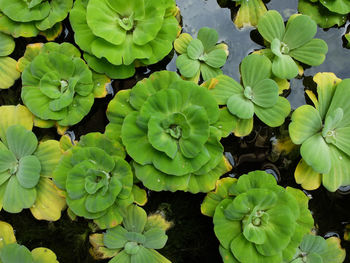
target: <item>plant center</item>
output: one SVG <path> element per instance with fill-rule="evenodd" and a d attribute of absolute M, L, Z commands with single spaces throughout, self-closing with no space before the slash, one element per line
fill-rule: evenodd
<path fill-rule="evenodd" d="M 282 54 L 288 54 L 290 50 L 288 46 L 283 42 L 281 42 L 281 44 L 280 49 Z"/>
<path fill-rule="evenodd" d="M 61 93 L 64 93 L 67 89 L 69 85 L 68 81 L 66 80 L 62 80 L 64 79 L 60 80 L 60 85 L 61 83 L 60 89 Z"/>
<path fill-rule="evenodd" d="M 200 55 L 198 59 L 203 62 L 207 61 L 208 57 L 209 56 L 205 53 L 204 53 Z"/>
<path fill-rule="evenodd" d="M 127 242 L 124 247 L 127 254 L 132 255 L 133 255 L 137 254 L 140 248 L 140 247 L 137 242 Z"/>
<path fill-rule="evenodd" d="M 246 86 L 244 90 L 244 95 L 247 99 L 252 100 L 254 99 L 254 94 L 252 88 L 250 86 Z"/>
<path fill-rule="evenodd" d="M 10 171 L 11 175 L 12 175 L 16 174 L 18 170 L 19 164 L 18 159 L 17 161 L 13 163 L 11 169 L 10 167 Z"/>
<path fill-rule="evenodd" d="M 257 227 L 261 225 L 262 221 L 262 217 L 265 215 L 265 211 L 261 210 L 257 210 L 259 211 L 256 211 L 254 215 L 252 217 L 251 222 L 254 226 L 258 226 Z"/>
<path fill-rule="evenodd" d="M 173 124 L 171 125 L 170 126 L 167 131 L 170 135 L 172 137 L 176 139 L 180 139 L 182 134 L 182 130 L 181 126 L 180 126 Z"/>
<path fill-rule="evenodd" d="M 134 27 L 134 15 L 133 13 L 128 17 L 118 18 L 118 22 L 120 27 L 121 27 L 125 30 L 127 31 L 131 31 Z"/>

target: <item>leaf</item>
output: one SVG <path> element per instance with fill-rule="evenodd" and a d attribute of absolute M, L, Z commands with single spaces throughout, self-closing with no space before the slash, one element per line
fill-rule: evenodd
<path fill-rule="evenodd" d="M 274 57 L 272 65 L 272 70 L 273 74 L 279 78 L 286 79 L 291 79 L 297 76 L 299 71 L 298 67 L 292 58 L 288 55 L 283 55 L 279 57 L 277 56 Z"/>
<path fill-rule="evenodd" d="M 202 27 L 198 32 L 197 39 L 199 39 L 203 45 L 204 49 L 205 52 L 209 52 L 216 44 L 218 41 L 219 37 L 217 31 L 214 29 L 213 29 L 206 27 Z"/>
<path fill-rule="evenodd" d="M 326 239 L 327 246 L 326 250 L 325 250 L 320 253 L 322 258 L 324 262 L 331 262 L 340 263 L 344 262 L 346 256 L 346 252 L 345 249 L 342 248 L 340 243 L 341 241 L 339 238 L 335 237 L 331 237 Z"/>
<path fill-rule="evenodd" d="M 117 226 L 117 227 L 106 230 L 108 231 L 104 234 L 103 239 L 103 243 L 107 248 L 112 249 L 116 249 L 123 248 L 128 241 L 126 237 L 127 230 L 121 226 Z"/>
<path fill-rule="evenodd" d="M 0 249 L 9 244 L 16 243 L 16 239 L 14 233 L 14 231 L 11 225 L 3 221 L 0 221 L 0 242 Z"/>
<path fill-rule="evenodd" d="M 204 63 L 201 63 L 200 66 L 200 72 L 204 81 L 206 81 L 210 80 L 210 79 L 218 76 L 223 74 L 221 69 L 217 68 L 214 68 Z"/>
<path fill-rule="evenodd" d="M 287 24 L 286 29 L 284 36 L 282 40 L 288 47 L 290 51 L 301 47 L 311 40 L 316 34 L 317 30 L 317 26 L 315 22 L 309 17 L 305 15 L 299 15 L 293 18 L 290 18 Z"/>
<path fill-rule="evenodd" d="M 240 1 L 241 6 L 240 7 L 236 15 L 236 17 L 234 21 L 235 25 L 239 28 L 250 26 L 256 27 L 257 26 L 260 19 L 267 11 L 266 7 L 263 1 L 259 0 L 254 0 L 252 1 Z"/>
<path fill-rule="evenodd" d="M 33 263 L 58 263 L 57 258 L 54 252 L 49 249 L 41 247 L 40 247 L 32 250 L 31 252 L 33 259 Z"/>
<path fill-rule="evenodd" d="M 145 211 L 142 208 L 135 205 L 131 205 L 133 206 L 129 206 L 127 210 L 126 215 L 124 218 L 123 224 L 125 228 L 126 229 L 130 232 L 133 232 L 142 233 L 144 229 L 145 225 L 147 221 L 147 215 Z"/>
<path fill-rule="evenodd" d="M 323 63 L 324 59 L 325 61 L 326 53 L 328 52 L 328 48 L 327 44 L 324 40 L 320 39 L 312 39 L 312 40 L 300 47 L 293 50 L 289 53 L 291 57 L 305 64 L 313 66 L 317 66 Z"/>
<path fill-rule="evenodd" d="M 6 246 L 1 249 L 0 254 L 0 258 L 1 262 L 7 263 L 8 262 L 13 262 L 30 263 L 34 263 L 30 252 L 25 246 L 20 245 L 16 243 L 14 243 Z"/>
<path fill-rule="evenodd" d="M 189 44 L 193 39 L 191 35 L 187 33 L 183 33 L 178 36 L 178 37 L 174 42 L 174 47 L 177 53 L 182 54 L 187 52 L 187 48 Z"/>
<path fill-rule="evenodd" d="M 34 37 L 38 35 L 39 34 L 39 30 L 35 27 L 35 23 L 33 22 L 26 22 L 28 23 L 18 22 L 12 20 L 4 14 L 0 12 L 0 30 L 4 33 L 10 35 L 11 35 L 15 38 L 21 37 Z"/>
<path fill-rule="evenodd" d="M 205 62 L 205 63 L 214 68 L 218 68 L 222 67 L 226 63 L 227 55 L 225 51 L 221 49 L 215 49 L 213 50 L 207 54 L 207 58 Z"/>
<path fill-rule="evenodd" d="M 11 5 L 8 5 L 8 2 L 4 0 L 0 0 L 0 8 L 2 12 L 3 13 L 11 19 L 17 22 L 28 22 L 33 21 L 33 17 L 36 20 L 41 20 L 43 19 L 49 14 L 50 10 L 50 4 L 47 2 L 43 2 L 38 5 L 31 8 L 28 7 L 27 3 L 19 0 L 14 0 Z"/>
<path fill-rule="evenodd" d="M 188 44 L 187 49 L 187 55 L 190 59 L 195 60 L 199 59 L 200 57 L 204 52 L 204 47 L 202 43 L 199 39 L 194 39 Z"/>
<path fill-rule="evenodd" d="M 177 57 L 176 61 L 176 65 L 180 72 L 184 77 L 189 78 L 193 77 L 199 70 L 200 66 L 200 62 L 197 60 L 190 59 L 187 54 L 184 54 Z"/>
<path fill-rule="evenodd" d="M 329 147 L 325 141 L 320 133 L 318 133 L 313 135 L 304 141 L 300 149 L 301 154 L 306 163 L 312 167 L 316 172 L 323 173 L 328 173 L 331 168 L 331 162 L 330 158 L 331 156 L 330 152 Z"/>
<path fill-rule="evenodd" d="M 20 73 L 16 68 L 17 61 L 9 57 L 0 57 L 0 90 L 3 89 L 7 89 L 11 87 L 20 76 Z"/>
<path fill-rule="evenodd" d="M 143 260 L 146 262 L 163 263 L 170 263 L 170 261 L 156 251 L 152 249 L 148 249 L 141 246 L 140 249 L 140 251 L 136 254 L 135 255 L 131 255 L 131 263 L 135 263 L 139 262 Z"/>
<path fill-rule="evenodd" d="M 27 188 L 32 188 L 36 186 L 39 180 L 40 176 L 41 166 L 40 162 L 37 157 L 36 157 L 32 155 L 30 156 L 26 156 L 22 157 L 19 161 L 18 167 L 18 171 L 16 174 L 18 181 L 22 187 Z"/>
<path fill-rule="evenodd" d="M 350 3 L 345 0 L 335 0 L 330 2 L 325 0 L 320 0 L 321 3 L 331 11 L 337 13 L 346 15 L 347 14 L 350 12 Z"/>
<path fill-rule="evenodd" d="M 263 80 L 268 79 L 271 77 L 271 72 L 272 64 L 268 58 L 264 56 L 253 54 L 246 57 L 242 60 L 241 67 L 240 67 L 243 85 L 246 87 L 249 86 L 253 88 L 255 84 Z"/>
<path fill-rule="evenodd" d="M 252 101 L 257 105 L 261 107 L 266 108 L 273 107 L 277 102 L 279 96 L 278 95 L 278 87 L 275 81 L 274 81 L 270 79 L 264 79 L 252 86 L 252 94 L 253 96 Z"/>
<path fill-rule="evenodd" d="M 145 232 L 144 233 L 146 240 L 143 245 L 147 248 L 156 249 L 160 249 L 164 247 L 168 239 L 167 235 L 166 235 L 164 230 L 160 228 L 155 228 L 152 228 Z"/>
<path fill-rule="evenodd" d="M 259 33 L 263 36 L 264 39 L 271 43 L 275 38 L 282 40 L 283 36 L 284 36 L 285 30 L 284 22 L 282 17 L 278 12 L 274 10 L 269 10 L 271 11 L 266 12 L 260 19 L 258 23 L 258 29 Z"/>
<path fill-rule="evenodd" d="M 227 102 L 227 106 L 229 110 L 231 113 L 239 118 L 244 119 L 248 119 L 253 117 L 254 113 L 254 104 L 249 100 L 243 96 L 243 94 L 237 94 L 230 96 Z"/>
<path fill-rule="evenodd" d="M 322 175 L 319 173 L 313 170 L 313 168 L 306 163 L 303 159 L 301 159 L 298 164 L 294 173 L 294 175 L 296 182 L 302 186 L 305 190 L 314 190 L 320 187 L 322 179 Z"/>
<path fill-rule="evenodd" d="M 9 150 L 15 155 L 17 159 L 30 155 L 34 152 L 37 147 L 38 143 L 37 139 L 34 133 L 30 131 L 29 131 L 24 127 L 20 125 L 13 125 L 8 128 L 6 132 L 6 137 L 8 145 Z"/>
<path fill-rule="evenodd" d="M 55 140 L 46 140 L 48 141 L 40 142 L 37 149 L 34 153 L 34 154 L 38 159 L 40 161 L 41 167 L 41 176 L 46 177 L 51 177 L 54 169 L 55 169 L 58 164 L 62 154 L 60 149 L 59 142 Z"/>
<path fill-rule="evenodd" d="M 12 37 L 1 32 L 0 33 L 0 56 L 5 56 L 10 55 L 13 51 L 15 47 L 15 43 Z"/>
<path fill-rule="evenodd" d="M 0 173 L 4 173 L 3 172 L 7 173 L 13 166 L 17 164 L 17 160 L 13 153 L 10 151 L 0 142 L 0 146 L 4 146 L 2 147 L 4 148 L 0 147 Z M 0 182 L 3 182 L 3 179 L 0 179 Z"/>

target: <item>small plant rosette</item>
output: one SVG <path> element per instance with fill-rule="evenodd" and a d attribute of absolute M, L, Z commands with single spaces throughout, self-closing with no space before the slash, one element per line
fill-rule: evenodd
<path fill-rule="evenodd" d="M 223 67 L 229 54 L 227 45 L 223 43 L 217 44 L 219 38 L 217 30 L 205 27 L 198 31 L 197 39 L 193 39 L 192 36 L 187 33 L 183 33 L 175 40 L 174 45 L 176 52 L 180 54 L 176 60 L 176 65 L 184 79 L 193 81 L 197 84 L 201 75 L 204 81 L 206 81 L 215 76 L 222 74 L 222 70 L 219 68 Z"/>
<path fill-rule="evenodd" d="M 153 73 L 150 77 L 140 81 L 130 90 L 120 90 L 110 103 L 107 110 L 107 116 L 110 122 L 106 129 L 106 134 L 122 142 L 132 159 L 136 177 L 148 188 L 155 191 L 167 190 L 172 191 L 188 191 L 192 193 L 207 192 L 215 188 L 215 181 L 223 174 L 232 169 L 223 155 L 223 147 L 220 143 L 222 133 L 215 125 L 219 118 L 219 108 L 215 100 L 206 88 L 199 86 L 192 82 L 183 80 L 174 72 L 166 71 Z"/>
<path fill-rule="evenodd" d="M 297 61 L 312 66 L 317 66 L 323 63 L 324 60 L 328 51 L 328 47 L 325 41 L 321 39 L 313 39 L 317 31 L 317 25 L 311 18 L 305 15 L 296 14 L 291 16 L 285 26 L 282 16 L 276 10 L 270 10 L 259 20 L 258 27 L 259 32 L 268 44 L 268 48 L 263 53 L 272 60 L 272 73 L 277 77 L 281 79 L 291 79 L 297 76 L 299 72 Z"/>
<path fill-rule="evenodd" d="M 122 225 L 109 229 L 104 234 L 94 234 L 90 236 L 90 242 L 93 246 L 92 250 L 90 250 L 93 256 L 99 259 L 112 258 L 109 262 L 112 263 L 129 263 L 133 262 L 142 263 L 172 263 L 159 253 L 156 250 L 164 247 L 168 238 L 165 232 L 172 225 L 161 216 L 155 215 L 147 216 L 146 212 L 140 207 L 134 205 L 127 208 Z"/>
<path fill-rule="evenodd" d="M 18 0 L 11 1 L 10 5 L 8 0 L 0 0 L 0 32 L 2 32 L 11 35 L 16 38 L 21 37 L 34 37 L 41 33 L 49 40 L 53 40 L 61 33 L 62 29 L 61 21 L 62 21 L 68 16 L 73 4 L 73 0 L 57 0 L 53 1 L 45 0 L 30 0 L 26 1 Z"/>
<path fill-rule="evenodd" d="M 39 43 L 27 45 L 25 55 L 17 62 L 17 67 L 22 73 L 22 86 L 21 97 L 24 103 L 32 113 L 36 116 L 35 125 L 45 129 L 56 125 L 59 133 L 63 134 L 66 129 L 70 126 L 78 123 L 88 114 L 94 102 L 94 98 L 99 98 L 107 96 L 106 86 L 110 81 L 106 76 L 97 74 L 90 70 L 86 64 L 80 57 L 80 51 L 70 43 L 65 43 L 59 44 L 51 42 L 44 44 Z"/>
<path fill-rule="evenodd" d="M 70 21 L 75 34 L 75 41 L 84 52 L 84 58 L 92 69 L 99 73 L 103 73 L 114 79 L 123 79 L 128 78 L 134 75 L 136 67 L 154 64 L 161 60 L 170 53 L 173 48 L 173 42 L 180 30 L 179 23 L 176 17 L 178 13 L 178 9 L 174 0 L 132 0 L 128 1 L 120 0 L 76 0 L 70 15 Z"/>
<path fill-rule="evenodd" d="M 53 221 L 58 220 L 61 215 L 61 211 L 65 206 L 65 202 L 54 185 L 51 179 L 53 169 L 57 166 L 62 153 L 61 153 L 58 140 L 47 140 L 38 142 L 36 135 L 31 131 L 33 126 L 33 115 L 23 106 L 19 105 L 17 106 L 1 106 L 0 111 L 0 208 L 11 213 L 19 213 L 24 209 L 29 208 L 35 218 Z"/>
<path fill-rule="evenodd" d="M 293 259 L 297 248 L 301 242 L 304 235 L 310 231 L 313 225 L 313 219 L 308 208 L 308 198 L 302 191 L 289 187 L 285 189 L 277 184 L 275 179 L 272 175 L 262 171 L 256 171 L 240 176 L 238 180 L 233 178 L 226 178 L 220 179 L 214 192 L 208 193 L 201 207 L 202 213 L 213 217 L 214 227 L 214 231 L 220 242 L 219 251 L 225 263 L 235 263 L 240 262 L 244 263 L 259 262 L 273 263 L 288 262 Z"/>
<path fill-rule="evenodd" d="M 317 85 L 317 93 L 318 97 L 309 90 L 307 93 L 315 106 L 304 105 L 296 109 L 292 115 L 292 121 L 289 126 L 289 131 L 291 139 L 296 145 L 301 145 L 300 152 L 302 159 L 299 163 L 295 171 L 295 178 L 297 183 L 301 184 L 303 188 L 310 190 L 316 189 L 320 186 L 321 182 L 326 189 L 332 192 L 336 191 L 341 186 L 345 186 L 350 184 L 350 150 L 349 146 L 350 136 L 350 108 L 348 104 L 349 99 L 350 79 L 341 80 L 332 73 L 317 73 L 314 77 L 314 81 Z"/>

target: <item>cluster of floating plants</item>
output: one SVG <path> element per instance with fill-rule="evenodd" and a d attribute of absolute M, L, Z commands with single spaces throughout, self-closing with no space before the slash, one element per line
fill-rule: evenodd
<path fill-rule="evenodd" d="M 90 243 L 90 258 L 112 263 L 169 263 L 168 253 L 164 253 L 168 239 L 166 232 L 178 224 L 163 210 L 154 212 L 147 204 L 155 192 L 188 192 L 190 196 L 202 193 L 201 213 L 211 218 L 219 252 L 224 263 L 343 263 L 346 257 L 340 237 L 318 235 L 318 225 L 309 207 L 310 196 L 306 192 L 322 187 L 330 193 L 350 186 L 350 80 L 339 78 L 332 72 L 319 72 L 313 76 L 314 87 L 306 90 L 308 104 L 293 109 L 287 96 L 295 78 L 300 78 L 308 68 L 321 65 L 327 56 L 328 46 L 324 40 L 315 37 L 319 26 L 325 28 L 344 25 L 350 12 L 350 3 L 346 0 L 299 0 L 299 13 L 290 15 L 286 21 L 278 11 L 268 9 L 263 0 L 244 0 L 221 1 L 236 11 L 233 23 L 239 28 L 255 27 L 264 47 L 246 54 L 239 64 L 240 80 L 225 74 L 224 66 L 229 59 L 235 59 L 232 46 L 222 42 L 216 29 L 204 27 L 197 32 L 182 32 L 181 11 L 175 0 L 0 0 L 0 263 L 48 263 L 65 262 L 59 253 L 44 247 L 35 248 L 31 242 L 37 237 L 22 238 L 28 229 L 17 230 L 18 244 L 15 236 L 16 218 L 32 218 L 51 222 L 51 228 L 65 220 L 72 224 L 86 224 L 79 238 Z M 284 125 L 285 137 L 273 145 L 276 151 L 294 152 L 297 165 L 293 166 L 294 182 L 281 184 L 276 173 L 253 169 L 229 173 L 237 166 L 225 149 L 229 142 L 251 137 L 258 125 L 271 130 Z M 94 111 L 101 111 L 101 100 L 107 102 L 102 110 L 108 124 L 86 133 L 83 126 Z M 173 56 L 174 71 L 153 69 Z M 65 34 L 74 34 L 74 41 L 64 42 L 61 37 Z M 343 242 L 349 239 L 349 225 L 345 226 Z M 72 262 L 83 262 L 74 259 L 74 251 L 67 247 Z M 3 94 L 14 94 L 19 98 L 7 100 Z M 78 136 L 73 135 L 77 127 L 83 127 Z M 176 244 L 177 254 L 186 248 Z M 144 79 L 138 76 L 141 71 L 146 71 Z M 181 263 L 174 255 L 170 260 Z M 131 86 L 123 87 L 130 80 Z"/>

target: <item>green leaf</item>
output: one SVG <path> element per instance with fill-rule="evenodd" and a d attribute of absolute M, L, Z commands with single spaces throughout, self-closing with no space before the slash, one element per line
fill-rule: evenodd
<path fill-rule="evenodd" d="M 159 228 L 151 228 L 151 229 L 145 232 L 144 235 L 146 239 L 144 243 L 144 246 L 147 248 L 156 249 L 160 249 L 164 247 L 166 243 L 168 238 L 163 229 Z"/>
<path fill-rule="evenodd" d="M 110 249 L 118 249 L 123 248 L 128 241 L 126 237 L 127 230 L 121 226 L 117 226 L 117 227 L 106 230 L 108 231 L 104 234 L 103 239 L 103 241 L 104 245 L 108 247 Z"/>
<path fill-rule="evenodd" d="M 191 35 L 187 33 L 181 33 L 178 38 L 174 41 L 174 47 L 177 53 L 182 54 L 187 52 L 187 48 L 189 44 L 193 39 Z"/>
<path fill-rule="evenodd" d="M 123 224 L 125 228 L 126 229 L 130 232 L 133 232 L 142 233 L 144 229 L 145 225 L 147 221 L 147 215 L 145 211 L 142 208 L 135 205 L 131 205 L 133 206 L 129 206 L 127 210 L 126 215 L 124 218 Z"/>
<path fill-rule="evenodd" d="M 219 37 L 217 31 L 214 29 L 213 29 L 206 27 L 202 27 L 198 32 L 197 39 L 200 40 L 203 45 L 205 53 L 206 52 L 207 52 L 215 46 L 218 41 Z"/>
<path fill-rule="evenodd" d="M 27 189 L 22 187 L 15 176 L 12 176 L 8 182 L 6 188 L 3 198 L 3 207 L 5 211 L 12 213 L 17 213 L 23 211 L 21 210 L 25 208 L 29 208 L 34 204 L 36 197 L 36 192 L 35 188 Z"/>
<path fill-rule="evenodd" d="M 260 19 L 258 23 L 258 29 L 259 33 L 263 36 L 264 39 L 271 43 L 275 38 L 282 40 L 283 36 L 284 36 L 285 30 L 284 22 L 282 17 L 278 12 L 274 10 L 267 11 Z"/>
<path fill-rule="evenodd" d="M 11 35 L 15 38 L 21 37 L 34 37 L 38 35 L 40 31 L 36 28 L 34 20 L 33 22 L 17 22 L 12 20 L 4 14 L 0 12 L 0 30 L 4 33 L 10 35 Z M 5 2 L 7 1 L 2 1 Z"/>
<path fill-rule="evenodd" d="M 0 33 L 0 56 L 5 56 L 10 55 L 13 51 L 15 47 L 15 43 L 12 37 L 1 32 Z"/>
<path fill-rule="evenodd" d="M 291 57 L 292 57 L 297 60 L 308 65 L 315 66 L 322 64 L 325 59 L 328 48 L 327 44 L 324 40 L 320 39 L 313 39 L 301 47 L 300 47 L 293 50 L 289 53 Z"/>
<path fill-rule="evenodd" d="M 41 165 L 40 162 L 37 157 L 36 157 L 32 155 L 30 156 L 26 156 L 22 157 L 19 161 L 18 167 L 18 171 L 16 174 L 18 181 L 22 187 L 27 188 L 32 188 L 36 186 L 40 178 Z"/>
<path fill-rule="evenodd" d="M 6 137 L 9 149 L 15 155 L 17 159 L 19 159 L 25 156 L 31 155 L 35 150 L 37 148 L 38 142 L 37 138 L 33 132 L 27 130 L 27 129 L 20 125 L 13 125 L 8 128 L 6 132 Z"/>
<path fill-rule="evenodd" d="M 243 85 L 246 87 L 247 86 L 254 87 L 254 85 L 263 80 L 268 79 L 271 77 L 271 72 L 272 64 L 268 58 L 264 56 L 253 54 L 246 57 L 242 60 L 241 67 L 240 67 Z"/>
<path fill-rule="evenodd" d="M 60 149 L 59 142 L 55 140 L 46 140 L 48 141 L 40 142 L 37 149 L 34 153 L 34 154 L 38 159 L 40 161 L 41 167 L 41 176 L 47 177 L 51 177 L 54 169 L 55 169 L 59 162 L 62 154 Z"/>
<path fill-rule="evenodd" d="M 4 146 L 2 147 L 4 148 L 0 147 L 0 173 L 5 172 L 13 167 L 13 165 L 17 163 L 17 160 L 14 154 L 10 151 L 0 142 L 0 146 Z M 1 179 L 0 181 L 2 181 Z"/>
<path fill-rule="evenodd" d="M 272 70 L 273 74 L 279 78 L 284 79 L 291 79 L 297 76 L 299 71 L 298 67 L 292 58 L 288 55 L 283 55 L 279 57 L 275 55 L 272 65 Z"/>
<path fill-rule="evenodd" d="M 275 81 L 271 79 L 265 79 L 260 81 L 253 86 L 252 87 L 252 94 L 253 96 L 252 101 L 257 105 L 261 107 L 266 108 L 273 107 L 277 102 L 279 96 L 278 95 L 278 87 Z"/>
<path fill-rule="evenodd" d="M 152 249 L 148 249 L 144 247 L 141 246 L 139 251 L 137 254 L 133 255 L 131 255 L 131 263 L 135 263 L 140 262 L 144 260 L 144 262 L 164 263 L 170 263 L 170 261 L 156 251 Z"/>
<path fill-rule="evenodd" d="M 18 71 L 16 67 L 17 61 L 9 57 L 0 57 L 0 90 L 10 88 L 20 76 L 20 72 Z"/>
<path fill-rule="evenodd" d="M 214 68 L 219 68 L 223 66 L 226 62 L 227 56 L 225 51 L 221 49 L 216 49 L 214 50 L 213 50 L 207 54 L 207 58 L 205 62 L 205 63 Z"/>
<path fill-rule="evenodd" d="M 311 40 L 316 34 L 317 30 L 317 26 L 315 22 L 309 17 L 305 15 L 299 15 L 295 17 L 290 19 L 289 18 L 284 36 L 282 40 L 288 47 L 291 51 L 297 48 L 301 47 Z"/>
<path fill-rule="evenodd" d="M 227 102 L 227 106 L 229 110 L 231 113 L 239 118 L 244 119 L 248 119 L 253 117 L 254 113 L 254 104 L 248 99 L 243 96 L 243 94 L 235 94 L 230 97 L 229 98 Z"/>
<path fill-rule="evenodd" d="M 221 69 L 217 68 L 214 68 L 204 63 L 201 63 L 200 66 L 200 72 L 204 81 L 207 81 L 218 76 L 223 74 Z"/>
<path fill-rule="evenodd" d="M 33 259 L 33 263 L 58 263 L 57 258 L 54 252 L 49 249 L 43 247 L 39 247 L 32 250 L 31 252 Z"/>
<path fill-rule="evenodd" d="M 187 56 L 191 59 L 196 60 L 200 58 L 200 57 L 204 52 L 204 47 L 202 43 L 199 39 L 195 39 L 191 41 L 187 47 Z"/>
<path fill-rule="evenodd" d="M 321 256 L 324 262 L 329 262 L 333 261 L 336 263 L 340 263 L 344 262 L 346 256 L 346 252 L 345 249 L 342 248 L 340 243 L 341 241 L 339 238 L 335 237 L 331 237 L 326 239 L 327 247 L 324 251 L 321 252 Z"/>
<path fill-rule="evenodd" d="M 226 105 L 228 100 L 232 95 L 237 94 L 243 94 L 244 89 L 243 88 L 238 82 L 228 76 L 224 75 L 220 75 L 215 78 L 215 80 L 212 80 L 214 84 L 208 87 L 210 92 L 214 97 L 219 105 Z"/>
<path fill-rule="evenodd" d="M 291 110 L 291 107 L 289 101 L 283 97 L 279 96 L 277 101 L 276 104 L 269 108 L 263 108 L 257 105 L 254 106 L 254 111 L 258 118 L 269 126 L 272 127 L 276 127 L 281 125 L 284 123 L 285 119 L 289 114 Z"/>
<path fill-rule="evenodd" d="M 350 4 L 348 1 L 344 0 L 336 0 L 329 2 L 330 1 L 320 0 L 321 3 L 331 11 L 336 13 L 343 14 L 348 14 L 350 11 Z"/>
<path fill-rule="evenodd" d="M 328 173 L 331 168 L 330 152 L 329 147 L 325 141 L 320 133 L 318 133 L 313 135 L 304 141 L 300 149 L 300 153 L 307 164 L 311 166 L 314 170 L 320 173 Z"/>
<path fill-rule="evenodd" d="M 180 72 L 184 77 L 189 78 L 193 77 L 199 71 L 201 63 L 197 60 L 190 59 L 187 54 L 181 54 L 176 60 L 176 65 Z"/>
<path fill-rule="evenodd" d="M 7 263 L 8 262 L 13 262 L 30 263 L 34 263 L 32 256 L 29 250 L 24 246 L 22 246 L 16 243 L 12 244 L 9 244 L 3 247 L 0 252 L 0 258 L 1 262 Z"/>

